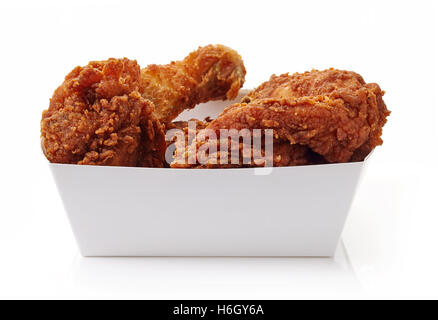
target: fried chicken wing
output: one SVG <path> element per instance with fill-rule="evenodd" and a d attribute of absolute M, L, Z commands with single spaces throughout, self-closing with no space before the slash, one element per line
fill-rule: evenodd
<path fill-rule="evenodd" d="M 164 65 L 150 65 L 141 71 L 140 91 L 144 97 L 154 102 L 158 119 L 163 123 L 169 123 L 179 115 L 183 110 L 193 108 L 196 104 L 219 99 L 225 100 L 235 98 L 244 82 L 246 71 L 241 58 L 237 52 L 223 45 L 207 45 L 191 53 L 183 60 Z"/>

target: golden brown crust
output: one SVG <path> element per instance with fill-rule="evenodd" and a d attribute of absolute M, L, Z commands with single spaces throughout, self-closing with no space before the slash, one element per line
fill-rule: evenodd
<path fill-rule="evenodd" d="M 215 46 L 209 45 L 191 53 L 185 60 L 165 65 L 151 65 L 141 71 L 136 61 L 125 59 L 109 59 L 105 61 L 93 61 L 84 67 L 77 67 L 67 75 L 64 82 L 54 93 L 48 109 L 43 112 L 41 123 L 41 140 L 43 152 L 50 162 L 63 163 L 126 166 L 143 166 L 160 167 L 165 166 L 164 157 L 166 146 L 165 141 L 164 126 L 186 108 L 192 108 L 198 103 L 218 99 L 234 98 L 244 81 L 245 71 L 241 58 L 234 50 L 220 45 Z"/>
<path fill-rule="evenodd" d="M 195 135 L 206 129 L 213 120 L 208 118 L 203 121 L 192 119 L 196 124 L 196 130 L 189 136 L 189 129 L 187 121 L 172 122 L 172 128 L 183 130 L 185 137 L 184 145 L 179 145 L 175 152 L 178 157 L 178 151 L 184 153 L 183 157 L 178 159 L 174 157 L 170 167 L 175 168 L 238 168 L 261 167 L 266 164 L 255 160 L 255 152 L 263 157 L 265 156 L 264 147 L 257 151 L 253 145 L 248 147 L 240 140 L 238 147 L 238 160 L 232 158 L 230 138 L 219 140 L 217 147 L 218 151 L 208 157 L 214 161 L 210 161 L 204 164 L 189 164 L 188 159 L 195 154 L 189 148 Z M 326 162 L 322 157 L 315 153 L 308 147 L 289 143 L 291 142 L 274 139 L 273 144 L 273 166 L 291 166 L 315 164 L 321 164 Z M 227 158 L 227 163 L 221 163 L 222 153 L 221 155 L 220 146 L 225 143 L 228 147 L 225 157 Z M 245 147 L 250 153 L 250 163 L 244 162 L 243 156 Z M 207 141 L 201 143 L 198 147 L 202 144 L 211 142 Z M 173 139 L 169 144 L 176 142 Z M 264 141 L 262 137 L 261 141 Z"/>
<path fill-rule="evenodd" d="M 167 124 L 166 128 L 166 132 L 168 132 L 167 130 L 177 129 L 182 131 L 184 135 L 184 141 L 182 142 L 177 140 L 176 136 L 173 136 L 170 140 L 166 140 L 168 149 L 173 151 L 169 159 L 166 159 L 166 166 L 170 168 L 170 164 L 174 162 L 175 153 L 178 150 L 173 148 L 180 148 L 184 149 L 192 143 L 193 138 L 198 132 L 206 127 L 212 120 L 208 117 L 203 121 L 196 119 L 191 119 L 187 121 L 175 121 Z M 189 122 L 195 123 L 195 127 L 193 131 L 189 126 Z M 175 147 L 170 149 L 171 145 Z"/>
<path fill-rule="evenodd" d="M 221 129 L 273 129 L 275 138 L 274 149 L 274 166 L 279 153 L 286 160 L 288 155 L 293 159 L 312 159 L 316 160 L 302 161 L 310 163 L 362 161 L 375 146 L 382 144 L 381 135 L 383 126 L 389 113 L 382 99 L 384 93 L 377 84 L 366 84 L 360 75 L 353 72 L 330 69 L 322 71 L 315 70 L 301 74 L 297 73 L 292 75 L 286 74 L 275 76 L 252 91 L 239 103 L 227 107 L 220 116 L 209 124 L 205 129 L 212 130 L 218 135 Z M 198 142 L 186 149 L 186 157 L 192 156 L 205 142 Z M 299 165 L 301 161 L 292 161 L 287 160 L 276 163 L 280 165 Z"/>
<path fill-rule="evenodd" d="M 274 141 L 273 150 L 274 155 L 273 158 L 273 165 L 276 167 L 292 166 L 305 165 L 322 164 L 327 162 L 323 157 L 312 151 L 309 147 L 297 144 L 292 144 L 287 141 L 278 140 Z"/>
<path fill-rule="evenodd" d="M 191 53 L 183 60 L 164 65 L 150 65 L 141 71 L 140 91 L 144 97 L 154 102 L 158 119 L 165 124 L 169 123 L 179 115 L 183 110 L 192 108 L 197 104 L 208 101 L 222 99 L 234 99 L 244 82 L 246 71 L 241 58 L 237 52 L 223 45 L 207 45 Z"/>
<path fill-rule="evenodd" d="M 49 161 L 59 163 L 124 166 L 136 166 L 141 145 L 151 143 L 148 148 L 155 150 L 161 150 L 164 143 L 164 132 L 162 140 L 155 130 L 153 140 L 149 135 L 143 141 L 144 132 L 150 132 L 149 128 L 154 125 L 158 127 L 158 121 L 155 117 L 153 104 L 141 96 L 137 91 L 140 74 L 140 69 L 136 62 L 125 58 L 91 62 L 86 67 L 77 67 L 67 75 L 64 82 L 55 92 L 51 100 L 48 110 L 43 112 L 41 124 L 41 130 L 42 148 Z"/>
<path fill-rule="evenodd" d="M 254 100 L 268 98 L 291 99 L 320 96 L 328 97 L 333 100 L 339 99 L 343 100 L 345 105 L 352 113 L 351 117 L 366 117 L 368 124 L 364 124 L 360 130 L 367 131 L 368 138 L 356 149 L 350 159 L 350 161 L 361 161 L 372 151 L 374 147 L 383 143 L 381 139 L 382 128 L 386 122 L 386 117 L 390 114 L 382 98 L 384 93 L 377 84 L 373 83 L 367 84 L 360 75 L 354 72 L 331 69 L 321 71 L 313 70 L 309 72 L 297 73 L 290 75 L 286 73 L 279 76 L 273 75 L 269 80 L 250 92 L 242 101 L 247 103 Z M 365 110 L 362 106 L 366 106 Z"/>
<path fill-rule="evenodd" d="M 361 89 L 356 97 L 351 97 L 351 103 L 355 100 L 358 110 L 353 110 L 348 107 L 343 99 L 331 99 L 323 96 L 298 98 L 293 100 L 277 99 L 261 99 L 248 103 L 236 104 L 229 107 L 214 121 L 209 125 L 207 129 L 217 130 L 222 129 L 235 129 L 240 130 L 244 128 L 253 129 L 274 129 L 274 136 L 278 139 L 288 141 L 292 144 L 299 144 L 308 146 L 315 152 L 324 156 L 328 162 L 344 162 L 349 161 L 354 151 L 358 148 L 368 139 L 370 130 L 367 120 L 367 90 Z"/>
<path fill-rule="evenodd" d="M 291 75 L 287 73 L 278 76 L 273 74 L 269 80 L 263 83 L 252 91 L 244 98 L 246 102 L 257 99 L 270 98 L 277 98 L 290 99 L 308 96 L 325 96 L 337 90 L 346 89 L 350 91 L 358 90 L 364 86 L 365 82 L 361 76 L 355 72 L 333 69 L 334 68 L 321 71 L 314 70 L 302 73 L 295 73 Z"/>
<path fill-rule="evenodd" d="M 250 163 L 244 162 L 243 158 L 245 145 L 239 141 L 238 152 L 239 159 L 236 161 L 232 156 L 231 149 L 229 141 L 220 140 L 218 143 L 219 149 L 222 143 L 227 143 L 229 147 L 226 155 L 227 159 L 227 163 L 221 163 L 222 154 L 220 150 L 209 156 L 209 161 L 203 164 L 198 163 L 189 165 L 188 160 L 190 156 L 191 150 L 185 150 L 184 161 L 175 161 L 171 163 L 171 168 L 194 168 L 198 169 L 231 168 L 241 168 L 264 167 L 266 163 L 255 159 L 255 152 L 265 158 L 265 153 L 263 149 L 257 151 L 253 146 L 249 146 L 250 157 Z M 273 161 L 272 165 L 275 167 L 294 166 L 316 164 L 322 164 L 327 162 L 321 156 L 315 153 L 308 147 L 297 144 L 290 144 L 289 142 L 280 140 L 274 140 L 273 147 Z"/>
<path fill-rule="evenodd" d="M 165 167 L 165 162 L 164 158 L 167 145 L 165 139 L 165 127 L 156 117 L 154 113 L 151 116 L 144 119 L 141 124 L 142 132 L 142 136 L 141 143 L 139 147 L 139 157 L 137 162 L 137 166 L 142 167 L 158 167 L 160 168 Z"/>

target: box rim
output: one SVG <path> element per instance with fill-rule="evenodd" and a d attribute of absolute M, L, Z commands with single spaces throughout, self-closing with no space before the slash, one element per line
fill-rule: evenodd
<path fill-rule="evenodd" d="M 195 172 L 212 170 L 216 171 L 220 171 L 224 170 L 229 171 L 244 171 L 260 169 L 263 170 L 270 169 L 278 171 L 283 170 L 287 170 L 291 168 L 302 168 L 328 166 L 340 166 L 347 165 L 364 164 L 368 162 L 371 156 L 375 152 L 373 150 L 361 161 L 350 162 L 336 163 L 316 164 L 308 165 L 292 166 L 276 167 L 262 167 L 240 168 L 182 168 L 164 168 L 142 167 L 118 166 L 111 166 L 89 165 L 68 164 L 60 163 L 54 163 L 48 162 L 49 166 L 58 167 L 70 166 L 77 167 L 94 167 L 92 168 L 99 167 L 109 168 L 124 169 L 128 168 L 130 169 L 145 170 L 168 171 L 170 170 L 175 171 L 193 171 Z"/>

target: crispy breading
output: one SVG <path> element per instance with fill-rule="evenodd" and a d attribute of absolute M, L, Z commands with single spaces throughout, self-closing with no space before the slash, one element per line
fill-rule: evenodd
<path fill-rule="evenodd" d="M 206 128 L 211 130 L 230 129 L 273 129 L 275 138 L 288 141 L 292 144 L 299 144 L 307 146 L 317 153 L 323 156 L 329 162 L 346 162 L 350 160 L 354 152 L 369 139 L 370 127 L 368 123 L 368 91 L 364 88 L 357 91 L 357 96 L 351 96 L 349 102 L 355 104 L 358 109 L 354 110 L 341 98 L 331 99 L 325 96 L 307 97 L 293 99 L 256 99 L 249 103 L 234 104 L 225 109 L 223 113 Z"/>
<path fill-rule="evenodd" d="M 205 130 L 213 130 L 218 137 L 221 129 L 274 129 L 273 165 L 281 166 L 330 162 L 362 161 L 375 146 L 382 144 L 381 136 L 386 117 L 390 114 L 382 98 L 384 93 L 376 83 L 367 84 L 358 73 L 329 69 L 322 71 L 314 70 L 302 73 L 275 75 L 245 96 L 240 103 L 227 107 L 220 116 L 207 126 Z M 220 151 L 212 155 L 213 163 L 205 165 L 199 164 L 196 152 L 205 143 L 229 143 L 216 138 L 216 141 L 196 141 L 185 149 L 184 158 L 179 159 L 182 163 L 173 162 L 171 167 L 216 167 L 216 158 L 220 158 Z M 193 164 L 183 163 L 184 159 L 190 159 Z M 242 143 L 239 148 L 242 154 Z"/>
<path fill-rule="evenodd" d="M 233 157 L 230 140 L 218 140 L 218 150 L 223 143 L 228 144 L 228 150 L 224 156 L 220 150 L 212 154 L 208 154 L 208 161 L 202 164 L 198 162 L 194 164 L 190 164 L 188 160 L 190 156 L 197 154 L 188 149 L 184 150 L 184 158 L 179 159 L 175 157 L 175 161 L 171 163 L 171 168 L 195 168 L 199 169 L 226 168 L 240 168 L 263 167 L 267 164 L 254 155 L 259 155 L 262 159 L 266 156 L 264 148 L 257 149 L 252 145 L 246 146 L 243 142 L 239 142 L 238 147 L 237 158 Z M 315 153 L 307 147 L 297 144 L 290 144 L 289 142 L 276 139 L 273 142 L 273 157 L 272 164 L 274 167 L 291 166 L 318 164 L 322 164 L 327 162 L 321 156 Z M 249 154 L 248 161 L 244 161 L 245 147 Z M 198 145 L 199 147 L 210 142 L 206 142 Z M 225 156 L 226 162 L 221 162 Z"/>
<path fill-rule="evenodd" d="M 242 99 L 243 103 L 265 98 L 275 98 L 292 99 L 306 97 L 324 96 L 333 100 L 340 99 L 344 101 L 344 105 L 349 109 L 351 113 L 350 117 L 354 117 L 361 118 L 366 117 L 368 123 L 361 128 L 362 131 L 367 131 L 368 138 L 354 152 L 349 160 L 354 161 L 362 161 L 374 148 L 374 147 L 383 143 L 381 139 L 382 132 L 382 128 L 386 122 L 386 117 L 391 113 L 387 109 L 382 97 L 384 93 L 377 84 L 373 83 L 367 84 L 360 75 L 354 72 L 331 69 L 321 71 L 313 70 L 309 72 L 290 74 L 286 73 L 279 76 L 273 75 L 269 80 L 250 92 L 247 96 Z"/>
<path fill-rule="evenodd" d="M 316 158 L 320 163 L 326 162 L 337 162 L 360 161 L 364 159 L 375 146 L 382 144 L 381 135 L 383 126 L 386 122 L 386 118 L 390 113 L 387 109 L 382 97 L 384 93 L 376 83 L 366 84 L 361 76 L 353 72 L 330 69 L 326 70 L 275 76 L 252 91 L 238 103 L 227 107 L 218 118 L 213 121 L 207 126 L 205 130 L 213 130 L 218 136 L 221 129 L 272 129 L 276 140 L 274 151 L 274 166 L 275 164 L 276 150 L 284 150 L 294 158 L 294 153 L 301 154 L 310 153 L 314 159 L 316 154 L 322 156 L 324 160 Z M 187 148 L 185 156 L 193 161 L 197 151 L 205 142 L 198 141 Z M 294 162 L 285 162 L 278 165 L 294 165 Z M 198 163 L 187 167 L 198 167 Z M 179 166 L 175 163 L 173 167 Z"/>
<path fill-rule="evenodd" d="M 183 110 L 192 108 L 197 104 L 213 100 L 223 100 L 235 98 L 244 82 L 246 71 L 241 58 L 237 52 L 223 45 L 207 45 L 189 54 L 185 59 L 165 65 L 149 65 L 141 71 L 140 91 L 144 97 L 154 102 L 158 119 L 163 123 L 169 123 L 179 115 Z"/>
<path fill-rule="evenodd" d="M 152 102 L 143 98 L 137 90 L 140 76 L 140 68 L 136 62 L 125 58 L 90 62 L 86 67 L 77 67 L 67 75 L 64 82 L 54 93 L 48 109 L 43 112 L 41 124 L 41 139 L 43 151 L 50 162 L 61 163 L 124 166 L 136 166 L 139 154 L 139 145 L 148 144 L 148 151 L 158 154 L 164 150 L 164 133 L 162 128 L 154 114 L 154 107 Z M 150 129 L 155 126 L 156 130 L 152 134 Z"/>
<path fill-rule="evenodd" d="M 166 147 L 164 131 L 164 127 L 183 110 L 193 108 L 197 103 L 220 99 L 231 99 L 235 97 L 243 83 L 246 72 L 240 56 L 233 50 L 221 45 L 208 45 L 189 54 L 184 60 L 166 65 L 150 65 L 142 71 L 135 60 L 111 58 L 105 61 L 94 61 L 83 67 L 77 67 L 67 75 L 64 82 L 54 93 L 48 109 L 43 112 L 41 123 L 41 140 L 43 152 L 50 162 L 79 164 L 162 167 L 166 165 L 164 160 Z"/>
<path fill-rule="evenodd" d="M 253 145 L 245 145 L 243 141 L 239 141 L 238 147 L 237 158 L 232 156 L 231 138 L 227 137 L 226 139 L 218 139 L 216 151 L 212 155 L 208 154 L 209 160 L 207 163 L 201 164 L 192 159 L 195 164 L 190 164 L 188 160 L 191 157 L 196 156 L 196 151 L 188 150 L 192 143 L 194 137 L 208 127 L 209 123 L 214 121 L 208 118 L 203 121 L 192 119 L 188 121 L 194 121 L 196 125 L 194 132 L 192 131 L 189 138 L 189 129 L 187 121 L 172 122 L 172 128 L 183 130 L 185 137 L 184 143 L 176 146 L 175 154 L 172 159 L 171 168 L 216 168 L 263 167 L 265 163 L 255 160 L 255 155 L 259 155 L 263 158 L 265 157 L 264 142 L 263 136 L 260 140 L 262 142 L 260 150 Z M 326 162 L 322 157 L 315 153 L 307 147 L 285 141 L 274 139 L 273 144 L 273 166 L 290 166 L 316 164 L 321 164 Z M 221 152 L 220 145 L 226 145 L 227 150 L 225 155 Z M 244 156 L 249 150 L 250 156 L 248 161 L 244 162 Z M 201 143 L 201 145 L 213 142 L 208 140 Z M 177 157 L 179 152 L 185 154 L 180 158 Z M 167 144 L 175 143 L 175 138 Z M 224 157 L 227 159 L 225 163 L 221 162 Z"/>
<path fill-rule="evenodd" d="M 168 155 L 166 155 L 166 166 L 169 167 L 171 163 L 175 160 L 175 152 L 177 152 L 179 147 L 181 150 L 185 150 L 186 147 L 192 143 L 193 138 L 198 132 L 206 127 L 212 120 L 208 117 L 203 121 L 196 119 L 191 119 L 187 121 L 176 121 L 169 123 L 166 127 L 166 132 L 170 132 L 168 130 L 176 129 L 182 131 L 184 137 L 183 141 L 178 141 L 176 136 L 174 135 L 167 140 Z M 195 123 L 194 129 L 188 127 L 189 122 Z"/>

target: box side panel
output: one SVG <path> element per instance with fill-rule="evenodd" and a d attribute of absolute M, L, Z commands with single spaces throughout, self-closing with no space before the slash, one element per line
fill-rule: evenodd
<path fill-rule="evenodd" d="M 83 255 L 90 256 L 331 256 L 334 252 L 358 182 L 363 162 L 331 165 L 273 168 L 266 174 L 259 174 L 255 169 L 191 170 L 98 167 L 65 165 L 51 165 L 56 182 Z"/>

